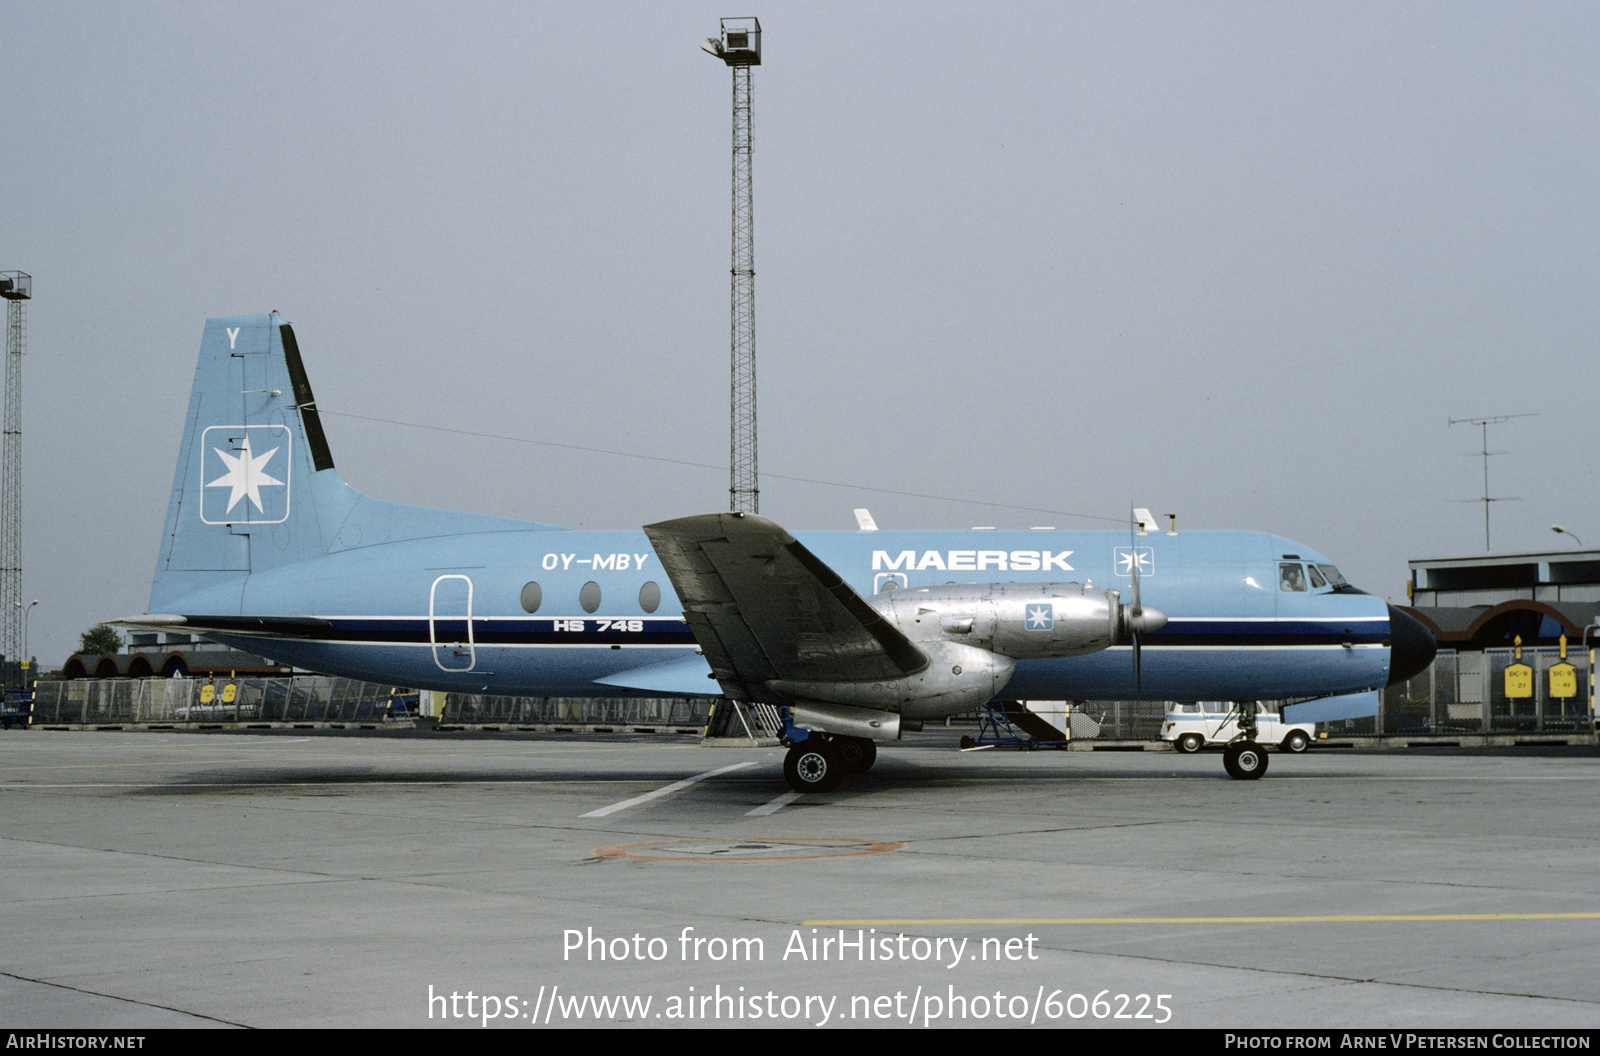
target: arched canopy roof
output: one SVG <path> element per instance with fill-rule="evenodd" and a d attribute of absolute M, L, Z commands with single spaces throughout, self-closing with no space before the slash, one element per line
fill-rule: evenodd
<path fill-rule="evenodd" d="M 1593 603 L 1553 603 L 1524 599 L 1516 599 L 1494 605 L 1468 608 L 1402 608 L 1426 626 L 1444 646 L 1459 648 L 1486 648 L 1510 644 L 1514 637 L 1521 636 L 1525 645 L 1540 642 L 1554 643 L 1563 633 L 1575 644 L 1581 644 L 1585 628 L 1593 624 L 1600 611 L 1600 605 Z"/>

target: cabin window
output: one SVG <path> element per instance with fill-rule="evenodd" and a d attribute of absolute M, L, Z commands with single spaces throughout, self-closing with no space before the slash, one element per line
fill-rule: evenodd
<path fill-rule="evenodd" d="M 641 588 L 639 594 L 639 604 L 642 610 L 647 614 L 656 612 L 661 600 L 661 591 L 659 586 L 656 582 L 652 581 L 644 584 Z"/>
<path fill-rule="evenodd" d="M 593 613 L 599 608 L 601 601 L 601 589 L 597 582 L 589 581 L 581 589 L 579 597 L 580 605 L 586 613 Z"/>
<path fill-rule="evenodd" d="M 1317 565 L 1308 565 L 1307 569 L 1310 579 L 1310 584 L 1313 589 L 1322 589 L 1327 586 L 1327 582 L 1323 576 L 1318 570 Z"/>
<path fill-rule="evenodd" d="M 1280 590 L 1291 592 L 1305 592 L 1307 588 L 1303 565 L 1296 563 L 1285 562 L 1280 564 Z"/>
<path fill-rule="evenodd" d="M 542 591 L 540 585 L 536 582 L 529 582 L 522 589 L 520 598 L 522 609 L 531 614 L 538 610 L 542 601 Z"/>

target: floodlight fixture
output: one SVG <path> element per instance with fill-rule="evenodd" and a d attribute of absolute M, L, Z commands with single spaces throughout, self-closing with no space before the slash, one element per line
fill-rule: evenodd
<path fill-rule="evenodd" d="M 708 39 L 700 46 L 708 53 L 723 60 L 729 67 L 761 65 L 760 46 L 761 31 L 759 20 L 753 17 L 721 18 L 721 37 Z"/>

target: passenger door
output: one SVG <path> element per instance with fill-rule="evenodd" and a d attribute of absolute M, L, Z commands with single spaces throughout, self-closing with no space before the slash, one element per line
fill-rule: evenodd
<path fill-rule="evenodd" d="M 475 668 L 475 646 L 472 635 L 472 615 L 473 583 L 467 575 L 445 574 L 436 578 L 431 586 L 429 601 L 429 632 L 435 664 L 442 670 L 449 672 L 468 672 Z"/>

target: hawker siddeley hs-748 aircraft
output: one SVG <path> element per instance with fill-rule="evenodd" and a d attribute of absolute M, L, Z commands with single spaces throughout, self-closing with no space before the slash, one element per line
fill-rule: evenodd
<path fill-rule="evenodd" d="M 376 501 L 344 484 L 333 464 L 292 329 L 275 314 L 210 319 L 205 328 L 147 615 L 121 621 L 125 626 L 193 633 L 303 669 L 434 690 L 533 696 L 709 695 L 788 708 L 792 738 L 784 773 L 796 791 L 827 791 L 846 773 L 871 766 L 876 743 L 1004 696 L 1047 700 L 1239 700 L 1247 721 L 1224 761 L 1234 777 L 1260 777 L 1267 757 L 1253 737 L 1255 700 L 1365 697 L 1427 667 L 1436 644 L 1419 622 L 1345 583 L 1330 561 L 1299 543 L 1255 531 L 1015 531 L 822 531 L 795 536 L 759 516 L 721 513 L 664 521 L 637 531 L 592 531 Z"/>

